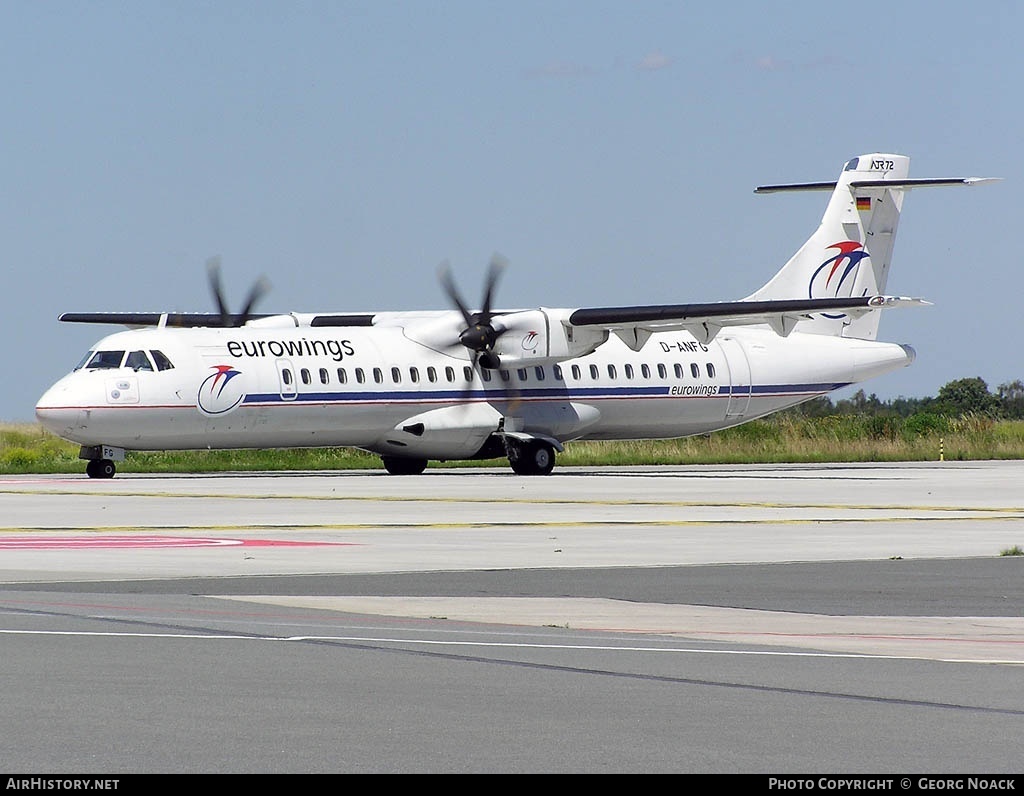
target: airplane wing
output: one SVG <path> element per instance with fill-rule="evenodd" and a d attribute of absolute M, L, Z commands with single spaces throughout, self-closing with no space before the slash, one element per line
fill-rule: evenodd
<path fill-rule="evenodd" d="M 89 312 L 83 313 L 69 312 L 61 314 L 57 319 L 61 322 L 125 325 L 131 327 L 161 326 L 182 327 L 204 327 L 224 325 L 222 316 L 217 313 L 170 313 L 148 312 Z M 258 319 L 273 316 L 256 314 L 247 316 L 247 319 Z"/>
<path fill-rule="evenodd" d="M 788 336 L 797 322 L 818 313 L 841 313 L 855 317 L 867 312 L 889 307 L 931 304 L 920 298 L 877 295 L 868 297 L 821 299 L 798 299 L 617 307 L 577 309 L 569 315 L 569 324 L 575 327 L 599 327 L 612 331 L 634 350 L 638 350 L 653 332 L 686 330 L 703 343 L 709 343 L 722 328 L 729 326 L 766 324 L 783 337 Z"/>
<path fill-rule="evenodd" d="M 68 312 L 59 315 L 58 320 L 62 322 L 119 325 L 134 327 L 162 326 L 187 328 L 196 327 L 239 327 L 248 323 L 260 326 L 279 321 L 279 325 L 300 325 L 300 318 L 292 314 L 264 314 L 232 315 L 226 319 L 218 313 L 100 312 Z M 374 315 L 365 313 L 351 314 L 312 315 L 308 320 L 308 326 L 339 326 L 344 327 L 373 325 Z"/>

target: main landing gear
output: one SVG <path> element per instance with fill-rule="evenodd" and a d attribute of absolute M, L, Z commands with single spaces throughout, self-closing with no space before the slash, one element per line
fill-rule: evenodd
<path fill-rule="evenodd" d="M 555 451 L 552 445 L 542 439 L 533 439 L 528 441 L 518 442 L 509 445 L 509 461 L 514 472 L 519 475 L 547 475 L 552 472 L 555 461 Z"/>
<path fill-rule="evenodd" d="M 519 475 L 530 476 L 551 474 L 555 463 L 555 447 L 544 439 L 516 440 L 507 439 L 502 447 L 514 472 Z M 427 459 L 404 457 L 382 456 L 382 462 L 387 472 L 392 475 L 418 475 L 424 472 L 428 463 Z M 495 458 L 501 455 L 501 447 L 487 447 L 474 458 Z"/>
<path fill-rule="evenodd" d="M 419 475 L 427 468 L 427 459 L 382 456 L 382 461 L 385 468 L 390 475 Z"/>

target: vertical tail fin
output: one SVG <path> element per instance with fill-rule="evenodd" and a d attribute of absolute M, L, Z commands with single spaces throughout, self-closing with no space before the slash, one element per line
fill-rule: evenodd
<path fill-rule="evenodd" d="M 833 190 L 819 227 L 809 239 L 769 282 L 750 296 L 748 300 L 771 300 L 789 298 L 843 298 L 884 294 L 905 190 L 916 184 L 936 184 L 932 180 L 908 181 L 909 157 L 891 154 L 868 154 L 849 160 L 836 182 L 765 186 L 755 189 L 759 193 L 802 190 Z M 819 314 L 797 324 L 796 331 L 875 340 L 880 314 L 874 311 L 855 319 L 840 313 Z"/>

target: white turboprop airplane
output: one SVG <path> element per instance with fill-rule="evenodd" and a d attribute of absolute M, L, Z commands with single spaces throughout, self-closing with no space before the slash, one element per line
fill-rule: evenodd
<path fill-rule="evenodd" d="M 264 290 L 258 282 L 240 314 L 227 311 L 215 264 L 209 269 L 219 313 L 66 313 L 60 321 L 127 325 L 129 329 L 101 339 L 72 371 L 43 394 L 35 410 L 42 426 L 79 445 L 90 477 L 110 478 L 127 450 L 159 450 L 349 446 L 379 454 L 389 474 L 419 474 L 430 460 L 507 458 L 518 475 L 549 474 L 565 441 L 685 437 L 731 427 L 910 364 L 916 355 L 910 346 L 876 341 L 880 309 L 929 302 L 884 294 L 904 193 L 914 187 L 987 183 L 985 178 L 909 179 L 907 156 L 869 153 L 847 162 L 836 182 L 763 186 L 757 192 L 832 190 L 820 227 L 769 282 L 740 302 L 565 309 L 491 309 L 502 261 L 493 259 L 479 311 L 467 307 L 445 266 L 440 278 L 456 310 L 413 312 L 252 314 L 252 307 Z"/>

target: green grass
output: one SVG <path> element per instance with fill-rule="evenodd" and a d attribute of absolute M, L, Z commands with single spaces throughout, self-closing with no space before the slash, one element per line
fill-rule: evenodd
<path fill-rule="evenodd" d="M 811 418 L 781 414 L 709 435 L 671 440 L 612 442 L 587 441 L 567 443 L 565 452 L 558 457 L 558 466 L 665 464 L 865 462 L 962 460 L 1024 459 L 1024 421 L 999 421 L 979 415 L 957 419 L 919 414 L 904 419 L 895 416 L 839 415 Z M 186 472 L 302 470 L 380 469 L 378 456 L 346 448 L 319 448 L 311 449 L 209 451 L 130 452 L 118 472 Z M 0 474 L 31 473 L 83 473 L 85 463 L 78 459 L 78 445 L 57 438 L 36 424 L 0 424 Z M 484 462 L 453 462 L 435 466 L 495 466 L 496 460 Z"/>

